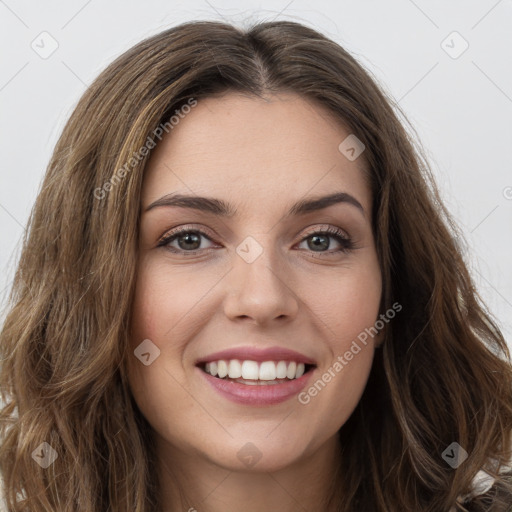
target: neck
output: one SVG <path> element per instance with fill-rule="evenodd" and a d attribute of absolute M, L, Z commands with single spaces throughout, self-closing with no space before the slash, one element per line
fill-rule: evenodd
<path fill-rule="evenodd" d="M 232 471 L 221 467 L 203 457 L 183 453 L 171 446 L 165 441 L 157 437 L 161 491 L 162 512 L 181 510 L 189 512 L 224 512 L 228 510 L 244 510 L 244 512 L 259 512 L 263 510 L 280 510 L 280 512 L 294 512 L 299 509 L 308 510 L 321 510 L 328 512 L 335 509 L 328 505 L 334 475 L 339 464 L 340 445 L 337 435 L 328 440 L 313 454 L 296 461 L 285 468 L 274 471 L 256 471 L 257 466 L 249 471 Z"/>

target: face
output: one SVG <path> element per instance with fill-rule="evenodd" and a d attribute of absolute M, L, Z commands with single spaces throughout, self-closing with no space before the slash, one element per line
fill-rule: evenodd
<path fill-rule="evenodd" d="M 360 336 L 378 320 L 381 294 L 381 276 L 371 228 L 371 193 L 365 178 L 363 157 L 348 159 L 338 147 L 350 133 L 321 106 L 293 94 L 282 94 L 264 99 L 230 93 L 200 101 L 156 147 L 146 169 L 142 193 L 138 274 L 133 309 L 131 348 L 128 359 L 129 384 L 139 408 L 153 428 L 159 448 L 179 461 L 187 457 L 232 470 L 271 471 L 297 464 L 329 444 L 356 407 L 368 379 L 377 338 Z"/>

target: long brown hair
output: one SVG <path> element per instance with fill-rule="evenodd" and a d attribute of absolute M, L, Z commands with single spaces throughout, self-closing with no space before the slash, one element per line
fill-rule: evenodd
<path fill-rule="evenodd" d="M 139 152 L 176 111 L 189 102 L 230 90 L 261 96 L 273 92 L 295 92 L 326 107 L 364 143 L 373 197 L 373 227 L 383 279 L 382 311 L 399 302 L 404 308 L 387 326 L 383 348 L 377 351 L 363 398 L 340 431 L 343 462 L 333 480 L 332 506 L 341 512 L 380 511 L 446 512 L 453 505 L 458 510 L 500 510 L 512 496 L 511 480 L 497 474 L 500 465 L 510 460 L 512 419 L 512 369 L 508 347 L 498 327 L 478 297 L 456 240 L 462 239 L 439 198 L 421 148 L 405 128 L 405 116 L 361 65 L 336 43 L 302 24 L 277 21 L 257 24 L 246 31 L 220 22 L 190 22 L 167 30 L 136 45 L 109 65 L 83 95 L 58 141 L 30 219 L 0 341 L 3 408 L 0 413 L 0 465 L 9 512 L 154 511 L 159 507 L 159 488 L 149 473 L 156 460 L 149 426 L 130 395 L 125 368 L 130 317 L 136 270 L 140 191 L 148 152 Z M 470 491 L 471 480 L 484 466 L 498 481 L 488 493 L 463 507 L 455 498 Z M 453 470 L 440 455 L 454 441 L 470 454 L 466 461 Z M 38 453 L 58 456 L 47 469 L 35 463 Z"/>

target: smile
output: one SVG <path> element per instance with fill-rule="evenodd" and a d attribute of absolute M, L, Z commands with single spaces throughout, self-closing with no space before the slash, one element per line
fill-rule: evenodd
<path fill-rule="evenodd" d="M 240 361 L 237 359 L 230 360 L 221 360 L 205 363 L 203 370 L 214 377 L 237 382 L 248 385 L 256 385 L 277 384 L 291 380 L 298 379 L 313 366 L 294 361 L 269 361 L 259 362 L 251 360 Z"/>
<path fill-rule="evenodd" d="M 314 360 L 302 354 L 291 350 L 278 347 L 263 349 L 251 347 L 230 349 L 212 354 L 196 361 L 196 368 L 203 380 L 220 395 L 235 403 L 254 406 L 262 406 L 275 404 L 286 401 L 298 394 L 305 386 L 316 368 L 316 364 Z"/>

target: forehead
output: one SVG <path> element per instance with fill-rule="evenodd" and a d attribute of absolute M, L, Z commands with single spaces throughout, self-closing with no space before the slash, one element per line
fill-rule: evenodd
<path fill-rule="evenodd" d="M 286 203 L 286 197 L 295 198 L 305 195 L 344 191 L 356 196 L 369 212 L 371 198 L 364 172 L 365 167 L 364 155 L 351 162 L 339 149 L 340 144 L 351 134 L 350 130 L 332 115 L 325 107 L 295 94 L 287 93 L 261 98 L 230 92 L 221 96 L 202 99 L 187 113 L 181 113 L 179 121 L 154 149 L 145 171 L 142 199 L 143 207 L 165 194 L 176 191 L 187 193 L 205 194 L 240 202 L 267 198 Z"/>

